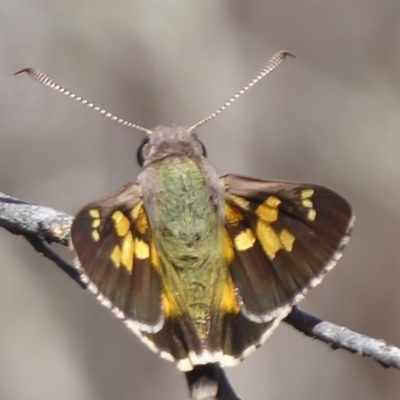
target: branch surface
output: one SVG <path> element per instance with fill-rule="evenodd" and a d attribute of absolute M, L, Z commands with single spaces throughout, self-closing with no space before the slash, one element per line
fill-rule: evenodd
<path fill-rule="evenodd" d="M 324 342 L 328 344 L 334 349 L 344 349 L 356 354 L 373 359 L 378 362 L 383 366 L 387 368 L 391 367 L 400 369 L 400 349 L 392 345 L 388 345 L 383 339 L 375 339 L 335 324 L 328 321 L 324 321 L 301 310 L 295 307 L 285 320 L 289 324 L 306 335 Z"/>
<path fill-rule="evenodd" d="M 70 228 L 73 220 L 72 216 L 48 207 L 31 204 L 0 192 L 0 226 L 14 234 L 23 236 L 35 249 L 35 250 L 51 260 L 81 286 L 86 287 L 76 267 L 68 264 L 57 255 L 47 244 L 56 243 L 68 246 L 70 237 Z M 346 328 L 308 314 L 295 307 L 284 321 L 308 336 L 326 343 L 335 349 L 340 348 L 373 359 L 385 367 L 390 367 L 400 369 L 400 349 L 381 340 L 372 338 L 350 330 Z M 222 369 L 216 365 L 197 366 L 193 371 L 186 373 L 186 377 L 191 395 L 194 400 L 239 400 Z"/>
<path fill-rule="evenodd" d="M 39 237 L 43 239 L 48 243 L 52 243 L 56 242 L 68 246 L 70 227 L 74 218 L 67 214 L 48 207 L 30 204 L 19 199 L 10 196 L 0 192 L 0 226 L 15 234 L 24 235 L 31 235 Z"/>

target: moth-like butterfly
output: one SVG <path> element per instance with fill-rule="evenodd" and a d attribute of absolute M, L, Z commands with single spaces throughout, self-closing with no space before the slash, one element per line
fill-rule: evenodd
<path fill-rule="evenodd" d="M 235 175 L 219 176 L 206 157 L 204 146 L 193 131 L 219 114 L 243 93 L 278 66 L 290 52 L 282 51 L 274 56 L 261 73 L 213 114 L 191 127 L 159 127 L 149 130 L 121 119 L 69 92 L 36 69 L 23 69 L 36 80 L 85 104 L 119 123 L 145 132 L 147 137 L 137 153 L 143 169 L 134 182 L 115 195 L 88 205 L 77 214 L 71 229 L 72 244 L 77 256 L 82 277 L 101 302 L 112 310 L 145 344 L 164 358 L 177 363 L 178 368 L 187 371 L 200 364 L 216 363 L 222 366 L 234 366 L 254 349 L 259 347 L 310 289 L 320 283 L 325 274 L 335 265 L 348 241 L 354 219 L 351 207 L 345 199 L 333 191 L 318 185 L 256 179 Z"/>

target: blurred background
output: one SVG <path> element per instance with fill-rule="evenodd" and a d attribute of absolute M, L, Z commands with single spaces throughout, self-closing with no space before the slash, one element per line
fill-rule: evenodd
<path fill-rule="evenodd" d="M 400 201 L 400 46 L 400 2 L 375 0 L 318 1 L 168 0 L 57 0 L 2 0 L 0 16 L 0 190 L 16 197 L 74 214 L 85 204 L 116 192 L 126 183 L 134 181 L 139 170 L 134 158 L 143 134 L 122 127 L 23 76 L 13 77 L 14 72 L 26 66 L 38 67 L 67 88 L 126 119 L 149 128 L 162 124 L 191 125 L 212 112 L 260 70 L 274 53 L 284 47 L 297 54 L 232 107 L 198 132 L 208 148 L 209 157 L 221 173 L 233 172 L 258 177 L 320 183 L 336 190 L 353 203 L 358 219 L 354 235 L 339 265 L 300 305 L 306 311 L 359 332 L 400 345 L 400 262 L 399 257 Z M 0 400 L 81 400 L 188 399 L 184 375 L 149 351 L 106 309 L 48 261 L 37 255 L 23 239 L 0 230 L 1 278 L 0 283 Z M 244 399 L 398 400 L 400 395 L 400 371 L 386 370 L 374 362 L 316 342 L 283 323 L 268 342 L 239 366 L 227 371 L 235 390 Z M 71 254 L 61 247 L 56 250 L 71 260 Z"/>

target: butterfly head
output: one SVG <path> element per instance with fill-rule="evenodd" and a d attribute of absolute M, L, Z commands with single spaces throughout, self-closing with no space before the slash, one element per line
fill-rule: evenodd
<path fill-rule="evenodd" d="M 197 136 L 190 128 L 184 127 L 167 127 L 159 126 L 154 128 L 138 149 L 137 157 L 138 161 L 141 166 L 146 166 L 152 163 L 171 156 L 185 156 L 197 159 L 201 159 L 206 156 L 206 149 L 203 143 L 199 140 Z"/>

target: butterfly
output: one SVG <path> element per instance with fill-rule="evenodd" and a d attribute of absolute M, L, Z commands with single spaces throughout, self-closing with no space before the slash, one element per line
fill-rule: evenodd
<path fill-rule="evenodd" d="M 71 227 L 71 239 L 82 278 L 103 304 L 109 308 L 151 349 L 165 359 L 175 362 L 180 370 L 189 371 L 197 365 L 216 363 L 223 367 L 235 365 L 263 343 L 308 291 L 320 283 L 327 272 L 335 266 L 348 240 L 355 219 L 350 204 L 334 191 L 318 185 L 257 179 L 230 174 L 220 177 L 207 158 L 204 146 L 195 133 L 196 129 L 220 113 L 240 95 L 278 66 L 289 53 L 282 51 L 274 56 L 262 72 L 248 85 L 210 116 L 191 127 L 159 127 L 149 130 L 116 117 L 93 105 L 88 106 L 123 124 L 144 131 L 147 137 L 137 153 L 143 169 L 134 182 L 115 195 L 88 205 L 77 214 Z M 86 104 L 85 100 L 65 90 L 36 69 L 24 69 L 35 79 Z"/>

